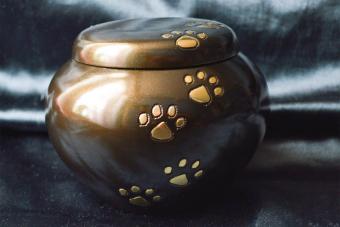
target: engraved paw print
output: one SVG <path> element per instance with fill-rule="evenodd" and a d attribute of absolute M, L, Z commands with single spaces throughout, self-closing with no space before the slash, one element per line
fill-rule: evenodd
<path fill-rule="evenodd" d="M 176 131 L 181 129 L 185 126 L 187 121 L 185 117 L 178 117 L 178 107 L 175 105 L 169 105 L 165 114 L 162 105 L 157 104 L 152 107 L 151 114 L 147 113 L 143 113 L 139 114 L 138 121 L 140 127 L 145 127 L 150 126 L 151 129 L 150 134 L 151 138 L 157 141 L 165 142 L 173 139 Z"/>
<path fill-rule="evenodd" d="M 134 185 L 128 190 L 124 188 L 119 188 L 118 193 L 123 197 L 128 197 L 129 199 L 129 203 L 133 205 L 142 207 L 146 207 L 151 205 L 151 202 L 158 202 L 162 199 L 161 198 L 159 195 L 155 195 L 155 190 L 151 188 L 146 189 L 143 193 L 141 189 L 139 186 Z"/>
<path fill-rule="evenodd" d="M 166 33 L 162 35 L 162 38 L 167 39 L 173 38 L 177 38 L 176 42 L 176 46 L 180 47 L 182 49 L 193 49 L 197 48 L 200 44 L 200 41 L 198 40 L 203 40 L 208 38 L 208 36 L 206 33 L 202 32 L 198 32 L 190 30 L 187 30 L 183 32 L 181 31 L 171 31 L 170 33 Z"/>
<path fill-rule="evenodd" d="M 170 176 L 169 182 L 173 185 L 178 186 L 186 186 L 190 183 L 189 182 L 188 176 L 192 176 L 190 175 L 193 174 L 194 178 L 200 178 L 203 174 L 203 170 L 199 169 L 200 165 L 200 161 L 198 160 L 194 161 L 189 167 L 187 159 L 184 158 L 180 160 L 178 164 L 178 168 L 176 172 L 180 172 L 179 173 L 174 175 L 173 172 L 175 172 L 173 167 L 169 166 L 164 167 L 164 172 L 165 174 Z M 190 172 L 192 173 L 187 173 Z"/>
<path fill-rule="evenodd" d="M 219 84 L 219 80 L 217 76 L 211 75 L 213 76 L 208 76 L 206 72 L 202 71 L 198 71 L 195 77 L 189 74 L 188 74 L 184 76 L 184 83 L 189 86 L 193 85 L 194 87 L 189 92 L 189 98 L 194 101 L 198 103 L 204 104 L 208 104 L 212 102 L 212 99 L 215 95 L 215 97 L 219 97 L 223 96 L 224 92 L 224 91 L 223 87 L 218 85 Z"/>
<path fill-rule="evenodd" d="M 226 28 L 227 26 L 221 23 L 211 21 L 205 22 L 201 22 L 193 21 L 195 22 L 190 22 L 184 25 L 187 27 L 195 27 L 202 28 L 215 29 Z"/>

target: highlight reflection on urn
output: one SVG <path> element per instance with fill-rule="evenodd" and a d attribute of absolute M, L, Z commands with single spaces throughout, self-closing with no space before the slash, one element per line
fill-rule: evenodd
<path fill-rule="evenodd" d="M 208 178 L 217 178 L 236 171 L 247 163 L 264 134 L 264 122 L 259 110 L 267 98 L 266 86 L 260 72 L 245 56 L 238 52 L 238 43 L 234 32 L 227 26 L 219 22 L 190 18 L 156 18 L 154 19 L 124 20 L 100 24 L 89 28 L 80 33 L 74 45 L 73 58 L 58 71 L 51 82 L 49 89 L 49 101 L 46 119 L 51 140 L 60 156 L 84 181 L 100 194 L 113 201 L 115 206 L 124 208 L 162 206 L 170 200 L 174 200 L 188 189 L 197 190 L 206 186 L 201 179 Z"/>

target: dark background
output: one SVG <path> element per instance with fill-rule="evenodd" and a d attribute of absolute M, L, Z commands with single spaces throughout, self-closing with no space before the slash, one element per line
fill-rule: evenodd
<path fill-rule="evenodd" d="M 182 0 L 164 1 L 160 0 L 142 1 L 126 0 L 122 1 L 56 0 L 0 0 L 0 226 L 134 226 L 138 225 L 169 226 L 340 226 L 340 143 L 339 135 L 340 103 L 340 2 L 336 0 L 257 0 L 234 1 L 230 0 Z M 260 67 L 267 79 L 271 103 L 271 113 L 266 113 L 268 128 L 266 138 L 248 167 L 232 184 L 227 179 L 220 184 L 230 184 L 230 190 L 223 192 L 214 202 L 192 210 L 171 211 L 164 215 L 134 214 L 115 210 L 77 181 L 75 176 L 69 171 L 55 153 L 46 133 L 44 125 L 44 97 L 49 81 L 54 73 L 71 55 L 72 42 L 79 32 L 91 25 L 112 20 L 145 17 L 165 17 L 170 16 L 185 16 L 211 19 L 221 21 L 234 29 L 239 38 L 242 51 Z"/>

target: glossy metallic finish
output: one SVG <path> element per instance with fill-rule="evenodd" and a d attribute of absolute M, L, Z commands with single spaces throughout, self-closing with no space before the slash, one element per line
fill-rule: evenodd
<path fill-rule="evenodd" d="M 225 176 L 243 167 L 249 160 L 263 136 L 265 129 L 263 117 L 259 114 L 259 110 L 266 102 L 267 92 L 263 77 L 244 55 L 238 54 L 231 58 L 228 51 L 224 49 L 227 60 L 214 63 L 183 68 L 149 69 L 147 64 L 144 69 L 139 69 L 141 62 L 149 62 L 148 57 L 136 63 L 114 58 L 109 61 L 94 61 L 95 67 L 71 60 L 58 71 L 49 87 L 47 122 L 50 137 L 62 159 L 94 189 L 107 198 L 112 199 L 116 207 L 151 207 L 173 201 L 190 188 L 198 190 L 204 187 L 215 187 L 216 185 L 204 183 L 206 178 L 218 182 Z M 152 64 L 152 68 L 163 64 L 170 67 L 173 62 L 168 59 L 177 57 L 183 61 L 188 51 L 194 56 L 200 48 L 207 48 L 199 45 L 197 50 L 187 50 L 186 47 L 195 46 L 195 41 L 190 40 L 179 45 L 173 41 L 173 51 Z M 119 62 L 126 66 L 135 66 L 130 69 L 106 68 L 97 66 L 103 62 L 113 64 Z M 160 26 L 148 33 L 179 35 L 183 33 L 177 32 L 167 33 L 171 28 Z M 200 20 L 196 22 L 191 18 L 191 25 L 202 26 L 216 26 L 208 29 L 215 29 L 220 23 L 208 22 L 202 25 Z M 95 35 L 102 34 L 107 38 L 109 33 L 105 24 L 95 29 Z M 159 19 L 161 24 L 167 20 L 180 23 L 190 19 Z M 162 47 L 155 41 L 156 50 L 149 51 L 157 56 Z M 195 64 L 191 61 L 204 56 L 189 58 L 182 65 Z M 210 63 L 211 56 L 207 54 L 203 60 Z M 75 54 L 82 52 L 75 43 Z M 144 53 L 141 48 L 137 48 L 139 57 Z M 207 41 L 211 35 L 207 32 L 208 38 L 201 34 Z M 124 33 L 119 35 L 119 40 L 123 39 Z M 156 26 L 157 19 L 151 19 Z M 139 21 L 135 19 L 134 24 L 138 25 Z M 143 44 L 135 43 L 136 48 Z M 189 30 L 188 34 L 198 32 Z M 112 35 L 113 44 L 116 36 Z M 126 39 L 130 41 L 130 33 Z M 119 22 L 124 27 L 125 22 Z M 128 20 L 129 27 L 132 22 Z"/>

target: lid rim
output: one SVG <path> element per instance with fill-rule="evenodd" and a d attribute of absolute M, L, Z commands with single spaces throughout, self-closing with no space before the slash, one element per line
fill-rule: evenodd
<path fill-rule="evenodd" d="M 75 62 L 80 64 L 94 67 L 110 69 L 121 70 L 148 70 L 152 71 L 165 70 L 176 70 L 185 69 L 194 68 L 212 65 L 222 63 L 229 60 L 234 58 L 238 56 L 241 52 L 239 52 L 234 55 L 228 58 L 221 60 L 205 63 L 206 64 L 193 65 L 182 67 L 178 67 L 164 68 L 166 67 L 158 68 L 141 68 L 123 67 L 113 67 L 103 66 L 93 65 L 81 62 L 73 58 L 71 60 Z"/>

